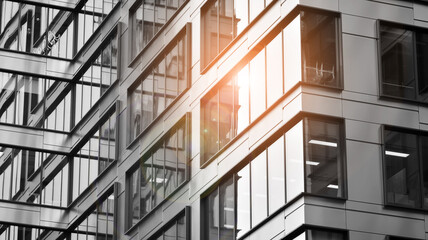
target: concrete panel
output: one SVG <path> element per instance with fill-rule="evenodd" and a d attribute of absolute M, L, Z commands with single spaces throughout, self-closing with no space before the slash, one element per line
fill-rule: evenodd
<path fill-rule="evenodd" d="M 339 10 L 343 13 L 347 14 L 360 16 L 375 19 L 380 19 L 399 22 L 401 23 L 412 24 L 413 22 L 413 10 L 412 8 L 372 1 L 358 1 L 358 4 L 356 4 L 355 0 L 341 0 L 339 6 Z"/>
<path fill-rule="evenodd" d="M 368 233 L 352 231 L 349 231 L 349 240 L 358 240 L 362 239 L 367 240 L 385 240 L 385 235 L 379 234 Z"/>
<path fill-rule="evenodd" d="M 347 33 L 355 35 L 359 35 L 365 37 L 376 38 L 377 36 L 376 24 L 376 20 L 374 19 L 365 18 L 357 16 L 342 14 L 341 18 L 342 22 L 342 31 L 343 33 Z M 346 49 L 348 48 L 344 48 L 342 49 Z"/>
<path fill-rule="evenodd" d="M 219 156 L 218 165 L 218 176 L 220 177 L 224 175 L 240 162 L 241 162 L 244 157 L 248 155 L 249 151 L 249 145 L 248 136 L 244 136 L 236 142 L 231 146 L 230 146 L 228 150 Z"/>
<path fill-rule="evenodd" d="M 249 52 L 248 49 L 248 42 L 246 37 L 248 36 L 244 35 L 243 37 L 239 39 L 237 43 L 233 45 L 232 49 L 228 52 L 228 54 L 219 60 L 218 71 L 218 78 L 221 79 L 241 60 L 243 59 L 245 55 Z"/>
<path fill-rule="evenodd" d="M 384 203 L 382 195 L 383 191 L 382 182 L 383 184 L 382 173 L 381 152 L 380 145 L 371 144 L 360 142 L 351 141 L 347 140 L 346 142 L 347 156 L 346 155 L 347 163 L 347 175 L 348 195 L 348 199 L 358 201 L 380 204 Z"/>
<path fill-rule="evenodd" d="M 363 212 L 347 211 L 347 225 L 349 230 L 353 230 L 358 231 L 375 233 L 382 234 L 398 236 L 413 238 L 424 239 L 425 237 L 424 225 L 424 221 L 422 220 L 384 215 L 375 214 Z"/>
<path fill-rule="evenodd" d="M 343 111 L 344 117 L 349 119 L 365 121 L 373 123 L 394 125 L 411 128 L 419 128 L 419 115 L 417 111 L 388 107 L 370 104 L 349 101 L 343 100 Z"/>
<path fill-rule="evenodd" d="M 281 213 L 271 219 L 265 224 L 250 235 L 247 239 L 251 240 L 270 239 L 274 238 L 278 235 L 285 230 L 284 215 L 285 214 Z"/>
<path fill-rule="evenodd" d="M 423 106 L 419 106 L 419 119 L 420 123 L 428 124 L 428 107 Z"/>
<path fill-rule="evenodd" d="M 424 21 L 428 21 L 428 6 L 426 5 L 414 3 L 414 19 L 417 20 Z"/>
<path fill-rule="evenodd" d="M 356 121 L 347 119 L 345 119 L 345 125 L 346 139 L 373 143 L 376 144 L 380 144 L 381 142 L 381 125 L 379 124 L 374 124 L 360 121 Z"/>
<path fill-rule="evenodd" d="M 302 111 L 302 96 L 303 95 L 299 94 L 296 96 L 294 95 L 289 97 L 292 99 L 288 99 L 288 98 L 284 101 L 282 102 L 284 103 L 283 110 L 283 114 L 282 118 L 284 123 L 288 122 L 300 112 Z"/>
<path fill-rule="evenodd" d="M 281 15 L 281 11 L 279 2 L 276 2 L 268 11 L 268 12 L 260 17 L 254 24 L 248 32 L 248 44 L 250 48 L 251 48 L 261 40 L 263 36 L 269 32 L 273 27 L 275 22 L 276 22 L 280 19 Z"/>
<path fill-rule="evenodd" d="M 217 175 L 217 164 L 214 162 L 212 162 L 201 171 L 192 178 L 189 185 L 190 191 L 189 195 L 192 197 L 197 193 L 202 194 L 201 190 L 203 191 L 206 186 L 214 183 L 213 180 Z"/>
<path fill-rule="evenodd" d="M 339 7 L 339 0 L 332 0 L 328 1 L 322 0 L 300 0 L 300 4 L 303 5 L 314 7 L 322 9 L 334 11 L 338 11 Z"/>
<path fill-rule="evenodd" d="M 342 229 L 346 229 L 346 211 L 343 209 L 338 209 L 320 206 L 309 205 L 305 205 L 305 224 L 313 225 L 318 226 L 329 227 Z"/>
<path fill-rule="evenodd" d="M 300 207 L 296 209 L 285 217 L 285 235 L 289 234 L 290 233 L 302 225 L 305 221 L 305 208 L 304 206 L 300 206 Z"/>
<path fill-rule="evenodd" d="M 342 103 L 341 99 L 334 98 L 315 95 L 303 93 L 302 96 L 302 110 L 306 112 L 308 112 L 327 115 L 339 117 L 342 117 L 343 113 L 342 112 Z"/>
<path fill-rule="evenodd" d="M 264 116 L 263 117 L 260 121 L 255 124 L 248 133 L 249 137 L 249 143 L 250 149 L 253 149 L 259 145 L 260 145 L 261 139 L 266 137 L 267 136 L 271 135 L 270 133 L 275 127 L 276 126 L 282 122 L 282 110 L 280 106 L 277 106 L 274 108 Z"/>
<path fill-rule="evenodd" d="M 379 85 L 378 76 L 377 49 L 376 40 L 367 38 L 344 34 L 343 35 L 343 49 L 344 89 L 348 91 L 360 92 L 365 94 L 378 95 L 379 91 L 378 83 Z"/>

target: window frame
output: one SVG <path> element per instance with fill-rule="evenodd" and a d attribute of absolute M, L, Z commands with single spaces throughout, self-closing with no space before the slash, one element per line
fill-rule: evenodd
<path fill-rule="evenodd" d="M 142 136 L 146 132 L 162 118 L 166 112 L 174 106 L 176 102 L 180 100 L 187 92 L 191 86 L 191 34 L 191 23 L 187 23 L 172 40 L 157 54 L 155 56 L 151 62 L 145 67 L 141 73 L 132 84 L 128 87 L 127 92 L 127 114 L 126 128 L 128 131 L 126 138 L 127 138 L 127 149 L 130 149 Z M 186 88 L 179 94 L 175 97 L 171 103 L 162 110 L 162 112 L 152 119 L 145 128 L 140 130 L 133 139 L 131 133 L 133 130 L 131 111 L 130 107 L 132 102 L 132 94 L 135 89 L 140 85 L 141 86 L 143 81 L 152 71 L 155 66 L 164 59 L 165 59 L 167 54 L 178 45 L 180 38 L 184 41 L 184 47 L 183 51 L 185 68 L 184 69 L 184 79 L 186 83 Z M 140 120 L 142 122 L 142 115 Z M 153 110 L 153 104 L 152 107 Z"/>
<path fill-rule="evenodd" d="M 410 128 L 404 127 L 399 127 L 390 125 L 382 124 L 381 127 L 381 136 L 382 172 L 383 178 L 382 176 L 383 183 L 382 183 L 384 191 L 383 192 L 383 201 L 385 207 L 395 208 L 410 209 L 424 211 L 428 211 L 428 205 L 424 208 L 424 184 L 423 163 L 421 147 L 421 136 L 428 136 L 428 132 Z M 419 198 L 420 206 L 413 207 L 401 204 L 393 203 L 388 202 L 387 193 L 387 174 L 386 163 L 387 163 L 385 154 L 386 148 L 385 137 L 386 131 L 393 131 L 401 133 L 416 135 L 417 139 L 416 145 L 417 153 L 417 159 L 419 179 L 419 186 L 418 193 L 420 194 Z"/>
<path fill-rule="evenodd" d="M 275 30 L 273 30 L 255 47 L 256 51 L 249 53 L 237 64 L 204 95 L 200 100 L 201 113 L 200 120 L 200 153 L 201 159 L 200 164 L 200 168 L 204 168 L 212 162 L 234 142 L 274 108 L 281 101 L 299 86 L 311 86 L 336 90 L 343 91 L 343 57 L 341 29 L 341 16 L 339 13 L 326 10 L 321 10 L 309 7 L 296 7 L 290 15 L 292 18 L 283 23 Z M 283 31 L 294 19 L 299 18 L 302 12 L 306 12 L 334 17 L 335 18 L 336 44 L 336 60 L 338 76 L 337 87 L 312 83 L 307 81 L 304 75 L 303 54 L 303 48 L 301 45 L 301 73 L 302 78 L 294 85 L 290 89 L 286 89 L 285 84 L 284 53 L 284 37 Z M 219 90 L 231 80 L 234 88 L 236 87 L 235 76 L 246 67 L 251 75 L 251 71 L 250 64 L 260 52 L 264 52 L 264 68 L 265 94 L 264 98 L 265 109 L 260 115 L 252 119 L 251 108 L 251 83 L 248 84 L 249 91 L 248 96 L 249 109 L 248 124 L 243 130 L 234 136 L 225 144 L 217 150 L 217 152 L 205 160 L 204 137 L 203 133 L 205 124 L 204 120 L 205 114 L 204 105 L 214 96 L 219 93 Z M 267 74 L 267 50 L 270 43 L 281 34 L 282 50 L 281 48 L 282 88 L 282 94 L 271 104 L 268 103 L 267 90 L 268 81 Z M 236 126 L 232 123 L 232 132 L 236 131 Z M 271 6 L 269 5 L 263 11 L 267 10 Z M 219 136 L 219 129 L 217 129 L 217 136 Z M 269 4 L 273 4 L 276 1 L 273 1 Z M 231 45 L 236 40 L 232 40 Z M 217 96 L 218 101 L 221 97 Z M 234 111 L 232 115 L 234 120 Z M 220 57 L 221 53 L 216 57 Z M 219 106 L 219 101 L 216 102 Z M 229 47 L 228 45 L 225 50 Z"/>
<path fill-rule="evenodd" d="M 160 228 L 147 239 L 152 240 L 157 240 L 156 236 L 158 236 L 168 229 L 168 227 L 182 217 L 184 217 L 186 230 L 186 236 L 185 240 L 190 240 L 191 238 L 191 208 L 190 206 L 186 206 L 171 218 L 168 220 L 164 221 Z"/>
<path fill-rule="evenodd" d="M 270 9 L 274 5 L 276 1 L 268 0 L 264 0 L 264 7 L 251 21 L 250 16 L 250 0 L 247 0 L 247 24 L 241 32 L 232 37 L 232 40 L 221 50 L 217 49 L 217 54 L 209 62 L 205 62 L 204 57 L 200 57 L 200 62 L 202 63 L 200 66 L 200 73 L 203 74 L 207 72 L 214 64 L 216 62 L 235 44 L 241 37 L 245 35 L 245 34 L 251 27 L 253 25 L 260 19 L 262 15 Z M 204 20 L 203 13 L 212 5 L 214 1 L 219 1 L 217 0 L 209 0 L 203 4 L 203 5 L 200 9 L 201 14 L 200 21 L 200 35 L 201 43 L 205 43 L 204 36 L 204 23 L 203 25 Z M 201 56 L 205 56 L 205 49 L 203 45 L 204 44 L 200 44 L 200 50 Z M 219 14 L 219 7 L 217 7 L 217 19 L 216 24 L 218 33 L 219 27 L 218 18 Z M 219 49 L 219 37 L 217 37 L 217 46 Z M 235 6 L 235 0 L 233 0 L 233 6 Z"/>
<path fill-rule="evenodd" d="M 236 176 L 239 171 L 249 166 L 250 195 L 249 198 L 252 198 L 252 182 L 251 162 L 257 158 L 261 154 L 266 154 L 266 163 L 267 178 L 266 182 L 267 188 L 267 213 L 266 217 L 254 225 L 250 220 L 250 229 L 240 237 L 235 239 L 244 239 L 262 226 L 268 221 L 284 210 L 288 206 L 303 196 L 313 196 L 328 199 L 333 199 L 345 201 L 348 197 L 347 184 L 346 157 L 346 141 L 345 122 L 343 118 L 316 114 L 304 112 L 301 112 L 291 120 L 283 127 L 271 136 L 258 147 L 254 150 L 250 152 L 229 171 L 218 179 L 214 184 L 200 194 L 200 204 L 201 208 L 200 213 L 200 238 L 203 239 L 206 232 L 205 225 L 209 218 L 205 215 L 206 201 L 212 193 L 217 192 L 218 202 L 220 202 L 220 189 L 221 185 L 232 179 L 234 192 L 234 212 L 235 216 L 234 229 L 234 233 L 236 233 L 237 221 L 237 205 Z M 339 152 L 341 165 L 339 169 L 338 176 L 342 175 L 342 197 L 336 197 L 312 193 L 308 193 L 306 187 L 307 178 L 305 165 L 307 157 L 305 142 L 306 137 L 305 123 L 308 119 L 328 123 L 335 123 L 339 125 L 339 144 L 342 146 Z M 287 175 L 286 171 L 287 167 L 286 160 L 286 143 L 285 134 L 300 122 L 303 122 L 302 128 L 303 142 L 303 159 L 302 163 L 304 171 L 303 175 L 304 187 L 303 191 L 299 195 L 287 200 Z M 269 169 L 269 158 L 268 149 L 280 138 L 284 138 L 283 145 L 284 143 L 284 197 L 285 203 L 276 210 L 270 213 L 269 204 L 269 179 L 268 175 Z M 250 215 L 251 217 L 253 207 L 250 199 Z M 219 204 L 219 214 L 221 210 Z"/>
<path fill-rule="evenodd" d="M 413 25 L 387 20 L 379 19 L 376 21 L 377 35 L 377 50 L 378 62 L 377 60 L 378 68 L 378 74 L 379 82 L 378 80 L 379 92 L 379 97 L 381 98 L 399 101 L 403 101 L 411 103 L 416 103 L 418 104 L 427 105 L 428 101 L 424 102 L 425 101 L 420 100 L 419 88 L 419 84 L 418 61 L 416 35 L 419 32 L 426 32 L 428 35 L 428 29 L 420 26 Z M 384 26 L 389 26 L 397 28 L 411 31 L 413 39 L 412 43 L 412 47 L 413 59 L 414 63 L 412 71 L 415 77 L 415 99 L 413 99 L 384 94 L 383 85 L 384 83 L 382 67 L 382 52 L 381 29 L 382 24 Z M 428 77 L 426 81 L 428 85 Z"/>
<path fill-rule="evenodd" d="M 130 32 L 129 33 L 129 37 L 128 46 L 131 46 L 128 51 L 129 55 L 128 62 L 128 68 L 135 64 L 137 60 L 141 58 L 143 54 L 153 43 L 156 39 L 160 37 L 161 32 L 165 31 L 166 27 L 168 26 L 187 4 L 191 0 L 184 0 L 181 6 L 180 5 L 171 17 L 164 23 L 162 27 L 158 29 L 157 33 L 152 36 L 151 40 L 148 41 L 146 45 L 141 48 L 137 53 L 133 53 L 134 49 L 133 50 L 134 28 L 134 15 L 137 10 L 143 5 L 145 0 L 138 0 L 132 4 L 128 11 L 129 18 L 128 19 Z M 166 10 L 165 14 L 167 14 L 167 10 L 168 6 L 166 1 L 165 11 Z M 143 42 L 143 34 L 140 37 Z M 142 34 L 143 32 L 144 26 L 142 27 Z M 155 6 L 157 1 L 154 1 Z M 167 15 L 164 16 L 168 18 Z M 143 20 L 144 25 L 144 19 Z"/>
<path fill-rule="evenodd" d="M 129 205 L 125 210 L 125 235 L 129 234 L 151 215 L 167 201 L 176 193 L 186 185 L 190 180 L 190 173 L 191 143 L 191 114 L 188 112 L 175 123 L 171 128 L 166 131 L 155 141 L 151 145 L 137 160 L 125 173 L 126 177 L 125 198 L 126 204 Z M 166 139 L 170 136 L 172 132 L 177 132 L 175 131 L 181 127 L 179 126 L 184 126 L 185 136 L 184 135 L 185 143 L 184 141 L 185 151 L 185 177 L 183 182 L 176 186 L 176 187 L 168 196 L 164 196 L 162 200 L 155 206 L 151 206 L 151 209 L 142 217 L 138 214 L 139 216 L 137 222 L 134 224 L 130 219 L 130 214 L 132 210 L 131 197 L 131 188 L 132 184 L 131 183 L 133 174 L 140 169 L 140 164 L 149 157 L 150 157 L 157 151 L 153 151 L 161 144 L 164 143 Z M 153 191 L 150 198 L 152 203 L 153 199 Z M 141 175 L 140 173 L 137 173 L 138 179 L 140 179 Z M 138 186 L 139 186 L 141 181 L 138 181 Z M 142 197 L 139 196 L 139 202 Z M 176 161 L 179 161 L 178 157 Z M 165 188 L 163 191 L 165 192 Z"/>

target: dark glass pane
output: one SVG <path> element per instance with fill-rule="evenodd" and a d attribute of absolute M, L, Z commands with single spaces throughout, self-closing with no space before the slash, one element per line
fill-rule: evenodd
<path fill-rule="evenodd" d="M 174 224 L 170 226 L 164 233 L 164 240 L 176 240 L 177 236 L 177 228 L 176 224 Z"/>
<path fill-rule="evenodd" d="M 167 19 L 170 19 L 175 12 L 176 12 L 179 6 L 178 0 L 167 0 Z"/>
<path fill-rule="evenodd" d="M 271 106 L 275 102 L 282 96 L 283 92 L 283 88 L 282 65 L 282 34 L 278 34 L 266 47 L 266 64 L 267 70 L 266 68 L 267 88 L 267 107 Z"/>
<path fill-rule="evenodd" d="M 153 206 L 157 206 L 164 198 L 164 191 L 165 178 L 164 165 L 165 163 L 164 148 L 161 144 L 157 149 L 153 155 L 153 176 L 154 174 L 153 183 L 153 187 L 154 191 L 153 198 Z"/>
<path fill-rule="evenodd" d="M 145 129 L 153 120 L 153 74 L 149 74 L 143 81 L 142 86 L 143 89 L 142 94 L 142 129 Z"/>
<path fill-rule="evenodd" d="M 250 110 L 251 116 L 251 123 L 257 118 L 265 111 L 266 107 L 266 94 L 265 71 L 265 53 L 264 49 L 258 53 L 250 62 L 250 94 L 251 100 L 250 99 L 251 107 L 250 105 L 251 112 Z"/>
<path fill-rule="evenodd" d="M 186 232 L 186 226 L 185 215 L 184 215 L 178 219 L 177 222 L 177 240 L 185 240 L 187 235 Z"/>
<path fill-rule="evenodd" d="M 338 74 L 337 75 L 338 69 L 336 57 L 337 53 L 336 19 L 336 17 L 308 12 L 303 12 L 301 16 L 303 63 L 304 80 L 307 82 L 322 85 L 334 87 L 339 87 Z"/>
<path fill-rule="evenodd" d="M 131 96 L 131 103 L 130 107 L 131 115 L 131 140 L 135 139 L 141 131 L 141 125 L 142 117 L 141 119 L 142 108 L 141 103 L 142 89 L 140 84 L 139 84 L 136 89 L 132 91 Z"/>
<path fill-rule="evenodd" d="M 234 193 L 233 178 L 229 178 L 226 182 L 222 183 L 219 188 L 220 198 L 220 239 L 225 240 L 229 239 L 234 240 L 235 215 L 234 206 L 235 201 L 234 200 Z"/>
<path fill-rule="evenodd" d="M 202 106 L 204 116 L 203 127 L 203 139 L 204 143 L 203 150 L 203 161 L 207 161 L 211 157 L 219 150 L 218 127 L 218 120 L 218 94 L 215 94 L 203 104 L 203 108 Z"/>
<path fill-rule="evenodd" d="M 428 159 L 428 135 L 424 135 L 420 136 L 420 142 L 421 152 L 420 154 L 422 161 L 421 161 L 423 169 L 423 177 L 422 175 L 423 181 L 423 187 L 424 201 L 423 199 L 424 208 L 428 208 L 428 161 L 425 159 Z"/>
<path fill-rule="evenodd" d="M 234 3 L 234 24 L 233 29 L 234 33 L 234 37 L 238 35 L 243 31 L 248 24 L 248 0 L 235 0 Z"/>
<path fill-rule="evenodd" d="M 335 197 L 343 197 L 343 183 L 341 172 L 341 157 L 340 153 L 341 149 L 340 140 L 340 125 L 337 123 L 324 122 L 315 120 L 307 119 L 305 128 L 306 134 L 306 140 L 305 147 L 307 152 L 305 164 L 306 174 L 306 192 L 311 193 Z"/>
<path fill-rule="evenodd" d="M 428 45 L 428 32 L 424 30 L 424 32 L 421 31 L 416 33 L 416 48 L 417 58 L 418 76 L 418 80 L 419 96 L 421 101 L 427 102 L 428 100 Z"/>
<path fill-rule="evenodd" d="M 219 128 L 219 147 L 220 149 L 224 146 L 233 138 L 232 133 L 232 124 L 233 102 L 233 82 L 230 80 L 220 88 L 219 93 L 219 103 L 220 101 L 219 110 L 219 123 L 220 121 Z"/>
<path fill-rule="evenodd" d="M 233 1 L 229 0 L 219 0 L 219 23 L 220 21 L 219 28 L 219 41 L 220 45 L 219 48 L 219 52 L 220 52 L 232 41 L 233 37 L 233 13 L 234 15 Z"/>
<path fill-rule="evenodd" d="M 177 134 L 178 140 L 177 138 L 178 143 L 177 150 L 178 150 L 177 154 L 178 162 L 178 181 L 177 186 L 181 185 L 186 179 L 187 158 L 186 154 L 186 129 L 184 124 L 179 128 L 177 130 Z"/>
<path fill-rule="evenodd" d="M 420 198 L 420 184 L 417 145 L 417 136 L 413 134 L 394 131 L 389 130 L 385 130 L 385 150 L 384 154 L 385 158 L 386 184 L 386 199 L 388 203 L 398 205 L 413 207 L 421 207 Z"/>
<path fill-rule="evenodd" d="M 381 25 L 380 28 L 381 53 L 382 69 L 382 92 L 386 95 L 410 99 L 415 99 L 416 95 L 414 66 L 413 35 L 412 31 L 401 28 L 383 25 Z"/>
<path fill-rule="evenodd" d="M 129 198 L 130 196 L 130 206 L 132 206 L 130 209 L 130 213 L 128 216 L 132 219 L 129 219 L 129 221 L 132 225 L 131 226 L 137 223 L 139 219 L 140 210 L 139 205 L 140 200 L 139 191 L 139 172 L 138 170 L 134 172 L 133 172 L 129 180 L 130 185 L 129 187 L 130 193 Z"/>
<path fill-rule="evenodd" d="M 163 26 L 166 22 L 167 20 L 166 16 L 165 5 L 161 5 L 155 4 L 155 15 L 154 30 L 155 28 L 154 34 L 156 34 Z"/>
<path fill-rule="evenodd" d="M 173 49 L 167 54 L 166 59 L 166 106 L 170 105 L 173 100 L 177 97 L 178 93 L 178 47 L 176 44 Z"/>
<path fill-rule="evenodd" d="M 250 229 L 250 221 L 251 217 L 250 216 L 250 165 L 248 164 L 235 175 L 236 179 L 236 198 L 237 210 L 236 237 L 238 238 L 242 236 Z"/>
<path fill-rule="evenodd" d="M 178 94 L 182 93 L 187 87 L 187 82 L 186 73 L 187 69 L 186 62 L 185 51 L 186 51 L 184 38 L 183 38 L 179 40 L 178 45 L 178 81 L 179 85 Z"/>
<path fill-rule="evenodd" d="M 132 43 L 133 43 L 132 47 L 133 51 L 132 50 L 134 58 L 139 52 L 140 52 L 143 47 L 143 43 L 142 39 L 143 33 L 143 11 L 142 6 L 141 6 L 136 9 L 136 10 L 133 15 L 132 20 L 132 28 L 133 26 L 132 33 Z"/>
<path fill-rule="evenodd" d="M 219 236 L 219 204 L 218 191 L 216 188 L 209 196 L 204 199 L 203 206 L 204 216 L 203 221 L 204 225 L 203 234 L 204 235 L 203 239 L 210 240 L 218 240 Z"/>
<path fill-rule="evenodd" d="M 158 65 L 158 66 L 154 68 L 154 110 L 153 108 L 154 113 L 154 117 L 156 117 L 160 115 L 165 108 L 165 78 L 165 62 L 162 58 L 162 60 Z"/>
<path fill-rule="evenodd" d="M 268 147 L 268 169 L 269 205 L 269 215 L 274 212 L 285 204 L 285 166 L 284 137 L 282 136 Z"/>
<path fill-rule="evenodd" d="M 165 142 L 166 143 L 165 150 L 165 196 L 167 196 L 174 191 L 177 186 L 176 180 L 177 178 L 177 135 L 175 131 L 169 135 Z"/>
<path fill-rule="evenodd" d="M 343 240 L 347 239 L 345 234 L 343 233 L 325 230 L 307 230 L 306 233 L 307 234 L 306 237 L 307 240 Z"/>
<path fill-rule="evenodd" d="M 251 226 L 254 227 L 264 219 L 267 217 L 267 180 L 266 151 L 261 152 L 256 158 L 251 161 L 251 221 Z"/>
<path fill-rule="evenodd" d="M 219 51 L 218 48 L 218 18 L 217 20 L 218 2 L 214 0 L 210 5 L 206 7 L 206 9 L 202 12 L 203 30 L 202 49 L 203 55 L 201 58 L 203 59 L 202 68 L 206 66 L 212 61 Z"/>
<path fill-rule="evenodd" d="M 141 171 L 140 184 L 140 201 L 141 217 L 145 216 L 152 208 L 151 207 L 152 184 L 152 170 L 151 161 L 152 163 L 151 157 L 147 159 L 141 164 L 140 171 Z"/>
<path fill-rule="evenodd" d="M 242 70 L 238 72 L 235 78 L 234 97 L 234 136 L 235 136 L 244 130 L 249 124 L 249 69 L 247 64 Z"/>
<path fill-rule="evenodd" d="M 149 1 L 145 0 L 143 6 L 144 4 L 143 16 L 144 20 L 143 24 L 143 47 L 147 45 L 153 37 L 155 33 L 154 26 L 154 14 L 155 16 L 154 5 L 153 0 Z"/>

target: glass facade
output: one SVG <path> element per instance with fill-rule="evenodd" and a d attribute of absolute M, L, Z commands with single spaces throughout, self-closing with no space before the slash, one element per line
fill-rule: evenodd
<path fill-rule="evenodd" d="M 132 31 L 132 45 L 131 49 L 132 57 L 136 57 L 139 52 L 147 46 L 149 42 L 153 39 L 160 30 L 172 17 L 178 10 L 181 6 L 185 4 L 186 0 L 139 0 L 136 5 L 132 9 L 130 13 L 130 23 Z"/>
<path fill-rule="evenodd" d="M 171 221 L 165 225 L 155 234 L 151 237 L 148 239 L 153 240 L 185 240 L 189 238 L 190 237 L 190 233 L 188 231 L 189 228 L 186 226 L 191 223 L 187 222 L 189 218 L 185 215 L 190 213 L 184 211 L 184 213 L 181 213 L 177 216 Z"/>
<path fill-rule="evenodd" d="M 175 99 L 176 99 L 189 87 L 188 72 L 189 65 L 187 61 L 191 57 L 187 55 L 189 37 L 184 29 L 158 56 L 144 72 L 141 78 L 135 82 L 128 92 L 130 108 L 130 142 L 139 136 L 141 132 L 145 129 L 168 108 Z"/>
<path fill-rule="evenodd" d="M 249 23 L 255 19 L 260 13 L 271 1 L 267 0 L 260 0 L 256 1 L 250 0 L 210 0 L 201 8 L 201 23 L 202 27 L 201 40 L 201 70 L 208 66 L 225 48 L 235 38 L 247 27 Z"/>
<path fill-rule="evenodd" d="M 299 82 L 303 81 L 311 84 L 337 88 L 341 87 L 338 68 L 339 63 L 338 46 L 338 20 L 335 16 L 307 11 L 302 11 L 295 20 L 285 27 L 283 31 L 272 39 L 251 59 L 243 67 L 224 79 L 201 100 L 202 144 L 201 143 L 202 164 L 208 161 L 228 143 L 246 128 L 250 123 L 254 122 L 271 106 Z M 298 54 L 294 53 L 295 47 L 290 45 L 295 44 L 292 38 L 296 38 L 296 34 L 290 35 L 295 29 L 302 33 L 301 50 Z M 325 52 L 332 53 L 328 56 L 316 52 L 311 49 L 315 41 L 326 48 Z M 295 64 L 294 60 L 303 62 L 303 70 L 294 68 L 292 71 L 288 71 L 288 65 Z M 312 26 L 313 22 L 324 26 L 315 28 L 309 33 L 305 25 Z M 312 70 L 313 70 L 323 77 L 315 81 Z M 303 59 L 292 59 L 301 54 Z M 303 71 L 303 75 L 292 72 Z M 304 76 L 300 81 L 297 76 Z"/>
<path fill-rule="evenodd" d="M 422 208 L 427 208 L 428 204 L 428 176 L 425 176 L 427 167 L 424 161 L 428 148 L 427 144 L 428 136 L 425 132 L 412 131 L 396 128 L 385 127 L 384 132 L 384 150 L 383 154 L 385 175 L 384 174 L 385 194 L 385 202 L 387 205 L 398 206 L 421 209 Z"/>
<path fill-rule="evenodd" d="M 188 126 L 188 117 L 184 117 L 179 123 L 170 130 L 155 144 L 153 148 L 146 152 L 138 164 L 127 174 L 128 218 L 128 227 L 131 227 L 144 217 L 162 202 L 167 199 L 180 187 L 188 180 L 187 174 L 188 174 L 189 143 Z"/>
<path fill-rule="evenodd" d="M 87 0 L 80 8 L 70 11 L 41 6 L 29 4 L 7 1 L 1 1 L 0 11 L 0 48 L 13 50 L 36 54 L 62 58 L 72 59 L 79 51 L 93 34 L 102 22 L 117 3 L 117 0 Z"/>
<path fill-rule="evenodd" d="M 212 192 L 202 199 L 202 217 L 201 221 L 202 233 L 202 239 L 234 239 L 239 238 L 274 213 L 288 202 L 294 199 L 302 193 L 308 193 L 319 196 L 338 198 L 345 198 L 344 159 L 344 135 L 341 121 L 309 117 L 303 119 L 279 138 L 269 143 L 262 152 L 250 154 L 249 160 L 244 160 L 245 166 L 228 174 Z"/>
<path fill-rule="evenodd" d="M 382 76 L 381 81 L 381 94 L 385 96 L 423 102 L 427 102 L 428 72 L 426 66 L 428 59 L 428 30 L 419 28 L 415 28 L 402 25 L 385 22 L 380 22 L 380 41 L 379 45 L 380 49 L 381 69 Z"/>

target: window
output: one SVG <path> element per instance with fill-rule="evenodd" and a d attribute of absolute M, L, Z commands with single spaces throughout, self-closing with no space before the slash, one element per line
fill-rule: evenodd
<path fill-rule="evenodd" d="M 243 161 L 247 164 L 240 169 L 235 170 L 227 176 L 210 192 L 202 198 L 202 214 L 201 218 L 202 232 L 201 239 L 235 239 L 241 237 L 269 216 L 273 214 L 288 202 L 304 192 L 320 196 L 339 198 L 345 198 L 344 169 L 344 156 L 343 145 L 344 137 L 342 121 L 333 119 L 323 119 L 316 117 L 306 117 L 280 137 L 268 144 L 268 146 L 260 152 L 250 154 L 251 159 Z"/>
<path fill-rule="evenodd" d="M 84 145 L 77 152 L 72 158 L 71 164 L 72 168 L 71 172 L 72 174 L 72 199 L 74 200 L 98 177 L 116 158 L 115 154 L 116 148 L 116 113 L 112 112 L 102 125 L 101 123 L 97 128 L 97 132 L 90 134 L 90 137 Z"/>
<path fill-rule="evenodd" d="M 255 1 L 251 0 L 211 0 L 201 8 L 201 54 L 201 69 L 206 68 L 214 58 L 237 36 L 244 30 L 249 23 L 254 20 L 257 15 L 271 2 L 269 1 L 259 0 Z"/>
<path fill-rule="evenodd" d="M 381 57 L 381 95 L 391 97 L 423 102 L 428 102 L 428 71 L 426 67 L 428 60 L 428 30 L 419 28 L 384 22 L 380 22 L 380 43 L 379 45 Z"/>
<path fill-rule="evenodd" d="M 96 201 L 96 205 L 91 209 L 89 209 L 87 217 L 82 220 L 76 228 L 62 235 L 63 238 L 56 238 L 59 239 L 100 239 L 107 240 L 114 239 L 115 234 L 117 227 L 115 223 L 115 219 L 117 215 L 115 207 L 117 196 L 116 191 L 117 186 L 115 183 L 107 192 L 105 197 L 102 197 Z"/>
<path fill-rule="evenodd" d="M 169 131 L 142 157 L 140 161 L 127 175 L 128 216 L 128 229 L 137 223 L 137 222 L 165 200 L 186 182 L 188 178 L 188 166 L 189 152 L 188 148 L 189 140 L 188 127 L 189 115 L 183 118 Z"/>
<path fill-rule="evenodd" d="M 409 131 L 389 127 L 385 127 L 383 132 L 384 138 L 384 166 L 385 196 L 385 203 L 388 205 L 399 206 L 419 209 L 428 207 L 428 176 L 425 175 L 428 169 L 424 161 L 428 153 L 428 136 L 425 132 Z"/>
<path fill-rule="evenodd" d="M 131 46 L 132 52 L 132 57 L 136 57 L 141 50 L 151 41 L 162 28 L 172 17 L 177 11 L 186 1 L 184 0 L 140 0 L 137 5 L 132 8 L 130 12 L 130 23 L 132 31 L 131 30 L 132 37 L 131 35 L 132 42 Z"/>
<path fill-rule="evenodd" d="M 189 41 L 189 36 L 185 33 L 189 31 L 190 25 L 187 25 L 185 29 L 161 52 L 155 60 L 144 72 L 142 76 L 128 91 L 129 101 L 130 126 L 131 128 L 130 141 L 132 141 L 170 106 L 189 86 L 189 76 L 188 72 L 190 55 L 188 57 Z"/>
<path fill-rule="evenodd" d="M 315 85 L 337 88 L 341 86 L 339 66 L 339 50 L 338 17 L 328 13 L 322 13 L 305 10 L 300 13 L 283 31 L 262 47 L 260 51 L 241 68 L 235 69 L 206 95 L 201 101 L 201 120 L 202 124 L 201 133 L 201 165 L 204 166 L 208 162 L 251 123 L 255 121 L 282 96 L 297 84 L 302 81 Z M 298 64 L 303 63 L 303 68 Z"/>
<path fill-rule="evenodd" d="M 0 1 L 0 33 L 1 37 L 0 42 L 0 48 L 62 58 L 72 59 L 89 39 L 118 2 L 117 0 L 92 0 L 80 5 L 75 11 L 70 11 L 23 3 L 14 3 L 10 1 Z"/>
<path fill-rule="evenodd" d="M 326 239 L 333 240 L 344 240 L 348 239 L 347 233 L 342 231 L 333 230 L 319 229 L 308 229 L 296 237 L 288 238 L 286 237 L 285 239 L 306 240 L 322 240 Z"/>
<path fill-rule="evenodd" d="M 51 230 L 39 228 L 29 227 L 20 226 L 14 225 L 9 225 L 3 224 L 1 225 L 0 236 L 0 240 L 19 240 L 24 239 L 29 240 L 38 239 L 42 239 L 47 236 L 58 236 L 63 232 Z"/>
<path fill-rule="evenodd" d="M 170 221 L 165 224 L 160 230 L 151 237 L 150 236 L 149 240 L 163 240 L 161 239 L 170 240 L 185 240 L 190 238 L 190 234 L 189 230 L 188 225 L 190 225 L 190 207 L 186 207 L 186 208 Z"/>

